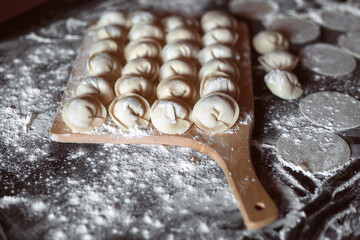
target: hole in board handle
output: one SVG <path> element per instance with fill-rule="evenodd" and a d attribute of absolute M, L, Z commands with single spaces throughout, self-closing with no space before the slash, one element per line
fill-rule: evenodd
<path fill-rule="evenodd" d="M 264 209 L 265 208 L 265 204 L 262 202 L 257 202 L 254 206 L 256 210 L 260 211 Z"/>

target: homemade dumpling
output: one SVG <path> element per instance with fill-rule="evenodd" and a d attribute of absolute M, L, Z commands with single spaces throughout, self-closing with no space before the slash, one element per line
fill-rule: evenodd
<path fill-rule="evenodd" d="M 293 73 L 285 71 L 278 70 L 274 70 L 265 75 L 265 82 L 270 91 L 275 95 L 283 99 L 289 100 L 299 98 L 303 93 L 303 89 L 297 78 Z"/>
<path fill-rule="evenodd" d="M 91 95 L 81 95 L 71 99 L 66 102 L 62 111 L 62 115 L 63 119 L 67 126 L 71 128 L 74 132 L 83 132 L 90 131 L 98 127 L 102 126 L 105 121 L 107 116 L 107 112 L 105 107 L 95 96 Z"/>
<path fill-rule="evenodd" d="M 151 121 L 153 125 L 158 131 L 169 134 L 181 134 L 185 132 L 190 128 L 192 124 L 191 113 L 191 109 L 183 100 L 176 98 L 171 97 L 163 99 L 156 100 L 154 104 L 152 105 L 150 115 L 151 117 Z"/>
<path fill-rule="evenodd" d="M 205 78 L 201 81 L 200 90 L 200 96 L 202 97 L 207 94 L 218 92 L 224 93 L 230 96 L 236 100 L 238 100 L 240 95 L 240 90 L 237 84 L 230 76 L 225 73 L 219 72 L 215 72 L 211 74 L 210 74 Z"/>
<path fill-rule="evenodd" d="M 112 76 L 116 77 L 121 75 L 122 66 L 120 60 L 114 56 L 108 53 L 97 53 L 90 57 L 87 64 L 88 71 L 91 76 L 103 76 L 106 80 L 108 76 Z"/>
<path fill-rule="evenodd" d="M 143 57 L 150 58 L 156 60 L 158 59 L 161 53 L 161 47 L 160 43 L 155 40 L 148 38 L 145 38 L 134 41 L 131 41 L 125 48 L 125 57 L 126 61 L 130 61 L 133 59 Z"/>
<path fill-rule="evenodd" d="M 231 47 L 235 46 L 238 41 L 239 37 L 239 33 L 236 31 L 226 28 L 215 28 L 205 33 L 202 38 L 202 43 L 203 41 L 204 46 L 207 46 L 218 43 L 230 46 Z"/>
<path fill-rule="evenodd" d="M 159 79 L 160 81 L 169 77 L 178 75 L 179 76 L 183 76 L 193 81 L 194 83 L 197 76 L 197 70 L 196 66 L 191 60 L 183 59 L 172 59 L 162 64 L 162 65 L 160 69 Z"/>
<path fill-rule="evenodd" d="M 127 32 L 125 28 L 117 25 L 107 25 L 97 29 L 96 28 L 95 35 L 96 40 L 110 39 L 114 39 L 122 41 L 125 41 L 127 38 Z"/>
<path fill-rule="evenodd" d="M 255 49 L 258 53 L 263 54 L 276 50 L 288 50 L 289 46 L 289 43 L 287 39 L 281 34 L 277 32 L 269 31 L 261 31 L 254 37 L 252 42 Z"/>
<path fill-rule="evenodd" d="M 257 58 L 267 72 L 278 69 L 281 70 L 290 71 L 294 69 L 298 61 L 298 57 L 288 52 L 280 50 L 274 50 L 276 51 L 269 52 L 264 55 Z"/>
<path fill-rule="evenodd" d="M 199 26 L 198 22 L 194 19 L 190 18 L 184 18 L 180 16 L 171 16 L 167 17 L 162 20 L 162 24 L 166 32 L 168 32 L 176 28 L 181 27 L 191 27 L 195 29 L 196 30 L 198 30 Z"/>
<path fill-rule="evenodd" d="M 159 65 L 155 60 L 147 58 L 141 58 L 136 58 L 126 63 L 127 64 L 123 67 L 122 74 L 123 75 L 136 75 L 141 76 L 149 80 L 150 82 L 154 82 L 158 77 L 159 73 Z"/>
<path fill-rule="evenodd" d="M 112 102 L 109 107 L 109 114 L 114 122 L 123 130 L 128 130 L 137 126 L 140 127 L 145 128 L 149 125 L 150 121 L 150 106 L 146 99 L 137 94 L 131 93 L 126 93 L 128 94 L 121 95 L 115 98 Z"/>
<path fill-rule="evenodd" d="M 236 122 L 239 116 L 240 110 L 237 102 L 232 98 L 228 95 L 223 93 L 214 93 L 203 96 L 196 104 L 193 109 L 193 118 L 194 122 L 200 129 L 214 133 L 223 132 L 231 128 Z"/>
<path fill-rule="evenodd" d="M 95 54 L 102 52 L 106 52 L 114 55 L 118 57 L 121 57 L 122 53 L 123 45 L 120 43 L 111 39 L 104 39 L 98 41 L 93 44 L 90 50 L 89 57 L 93 56 Z"/>
<path fill-rule="evenodd" d="M 201 81 L 207 76 L 215 72 L 221 72 L 225 73 L 230 76 L 230 77 L 236 81 L 240 78 L 240 73 L 239 69 L 235 63 L 231 60 L 223 59 L 214 59 L 210 61 L 209 61 L 202 66 L 199 72 L 199 81 Z"/>
<path fill-rule="evenodd" d="M 118 25 L 126 27 L 128 27 L 128 16 L 126 12 L 115 11 L 111 11 L 103 14 L 100 18 L 97 23 L 97 28 L 102 27 L 108 25 Z"/>
<path fill-rule="evenodd" d="M 169 97 L 176 97 L 181 99 L 190 104 L 194 103 L 196 96 L 196 91 L 195 86 L 191 81 L 186 78 L 182 76 L 172 76 L 170 77 L 165 79 L 161 81 L 157 88 L 157 95 L 158 99 L 161 99 Z"/>
<path fill-rule="evenodd" d="M 156 88 L 150 81 L 145 78 L 140 76 L 128 75 L 123 75 L 122 77 L 117 80 L 114 87 L 116 95 L 118 96 L 123 95 L 129 93 L 134 93 L 139 95 L 145 98 L 151 103 L 155 100 L 156 96 Z"/>
<path fill-rule="evenodd" d="M 215 28 L 224 28 L 235 29 L 237 26 L 237 22 L 235 18 L 228 14 L 224 12 L 218 11 L 214 10 L 216 11 L 210 11 L 204 14 L 201 19 L 201 25 L 203 32 L 207 32 Z"/>
<path fill-rule="evenodd" d="M 129 20 L 129 24 L 132 26 L 143 23 L 154 23 L 157 21 L 157 17 L 152 13 L 148 11 L 140 10 L 136 11 L 135 11 L 131 13 L 130 12 Z"/>
<path fill-rule="evenodd" d="M 163 49 L 161 55 L 163 63 L 172 59 L 181 58 L 196 59 L 197 56 L 199 52 L 199 46 L 196 44 L 192 42 L 188 41 L 178 41 L 173 43 L 165 45 Z"/>
<path fill-rule="evenodd" d="M 84 80 L 80 82 L 80 84 L 74 87 L 72 92 L 74 97 L 81 95 L 88 94 L 94 95 L 95 96 L 105 105 L 111 102 L 115 96 L 113 89 L 108 82 L 104 79 L 100 77 L 93 76 L 89 76 L 84 79 Z"/>
<path fill-rule="evenodd" d="M 166 36 L 166 40 L 167 44 L 183 40 L 186 40 L 191 41 L 195 43 L 200 43 L 200 36 L 198 32 L 191 28 L 187 27 L 178 27 L 168 32 Z"/>
<path fill-rule="evenodd" d="M 214 59 L 231 59 L 235 61 L 239 61 L 240 60 L 240 56 L 237 51 L 225 45 L 221 44 L 213 44 L 204 48 L 199 52 L 198 57 L 199 62 L 203 65 L 208 62 Z"/>
<path fill-rule="evenodd" d="M 164 33 L 161 27 L 154 23 L 141 23 L 132 27 L 129 32 L 128 35 L 130 41 L 133 41 L 145 38 L 149 38 L 162 42 L 164 39 Z"/>

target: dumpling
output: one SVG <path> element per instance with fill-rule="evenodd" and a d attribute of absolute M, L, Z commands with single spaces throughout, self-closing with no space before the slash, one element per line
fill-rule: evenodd
<path fill-rule="evenodd" d="M 200 43 L 200 36 L 198 32 L 188 27 L 178 27 L 168 32 L 166 36 L 166 43 L 168 44 L 179 41 L 184 40 L 192 41 L 192 42 L 196 43 Z"/>
<path fill-rule="evenodd" d="M 239 33 L 237 31 L 231 30 L 227 28 L 215 28 L 205 33 L 202 38 L 202 43 L 203 41 L 204 46 L 208 46 L 214 44 L 220 43 L 221 44 L 227 45 L 231 47 L 235 46 L 238 41 L 239 37 Z"/>
<path fill-rule="evenodd" d="M 222 44 L 213 44 L 204 48 L 199 52 L 198 57 L 199 62 L 203 65 L 208 62 L 214 59 L 231 59 L 235 61 L 239 61 L 240 60 L 240 56 L 236 50 Z"/>
<path fill-rule="evenodd" d="M 125 41 L 127 38 L 127 33 L 126 29 L 120 26 L 116 25 L 107 25 L 100 28 L 96 29 L 95 34 L 95 36 L 94 34 L 96 40 L 110 39 L 114 39 L 122 41 Z"/>
<path fill-rule="evenodd" d="M 202 66 L 199 72 L 199 81 L 201 81 L 207 76 L 215 72 L 221 72 L 225 73 L 230 76 L 230 77 L 236 81 L 238 81 L 240 77 L 240 72 L 237 66 L 232 60 L 222 59 L 214 59 L 210 61 L 209 61 Z"/>
<path fill-rule="evenodd" d="M 140 76 L 128 75 L 123 75 L 122 77 L 117 80 L 114 87 L 116 95 L 118 96 L 123 95 L 129 93 L 134 93 L 139 95 L 145 98 L 151 103 L 155 100 L 156 96 L 156 88 L 150 81 L 145 78 Z"/>
<path fill-rule="evenodd" d="M 265 82 L 270 91 L 275 95 L 283 99 L 289 100 L 299 98 L 303 93 L 303 89 L 297 78 L 293 73 L 279 70 L 274 70 L 265 75 Z"/>
<path fill-rule="evenodd" d="M 145 38 L 149 38 L 162 42 L 164 39 L 164 33 L 161 27 L 153 23 L 141 23 L 132 27 L 129 32 L 128 35 L 130 41 L 134 41 Z"/>
<path fill-rule="evenodd" d="M 276 50 L 288 50 L 289 46 L 289 43 L 287 39 L 281 34 L 277 32 L 269 31 L 261 31 L 254 37 L 252 42 L 254 48 L 258 53 L 263 54 Z"/>
<path fill-rule="evenodd" d="M 165 31 L 166 32 L 168 32 L 176 28 L 183 27 L 191 27 L 195 29 L 197 31 L 199 28 L 199 24 L 195 19 L 189 18 L 184 18 L 180 16 L 171 16 L 167 17 L 162 20 L 162 24 Z"/>
<path fill-rule="evenodd" d="M 161 55 L 163 63 L 172 59 L 181 58 L 196 59 L 200 50 L 198 45 L 189 41 L 178 41 L 173 43 L 165 45 L 163 49 Z"/>
<path fill-rule="evenodd" d="M 106 52 L 114 55 L 121 58 L 122 54 L 123 45 L 120 43 L 111 39 L 104 39 L 98 41 L 93 44 L 90 50 L 89 57 L 93 56 L 95 54 L 102 52 Z"/>
<path fill-rule="evenodd" d="M 149 58 L 156 60 L 159 59 L 161 52 L 161 46 L 159 42 L 155 40 L 148 38 L 143 38 L 145 39 L 140 39 L 135 41 L 131 41 L 125 48 L 125 57 L 126 61 L 130 61 L 136 58 L 144 57 Z"/>
<path fill-rule="evenodd" d="M 71 99 L 66 102 L 62 111 L 62 115 L 63 119 L 67 126 L 71 128 L 74 132 L 84 132 L 93 130 L 97 127 L 99 127 L 103 125 L 107 117 L 107 113 L 106 109 L 102 103 L 95 96 L 91 95 L 81 95 Z"/>
<path fill-rule="evenodd" d="M 219 72 L 215 72 L 213 73 L 208 75 L 201 81 L 200 90 L 200 96 L 202 97 L 207 94 L 218 92 L 224 93 L 230 96 L 236 100 L 238 100 L 240 95 L 240 90 L 237 84 L 230 76 L 225 73 Z"/>
<path fill-rule="evenodd" d="M 237 26 L 237 22 L 235 18 L 228 14 L 224 12 L 218 11 L 214 10 L 216 11 L 210 11 L 204 14 L 201 19 L 201 25 L 203 32 L 207 32 L 215 28 L 224 28 L 235 29 Z"/>
<path fill-rule="evenodd" d="M 264 55 L 257 58 L 267 72 L 277 69 L 281 70 L 290 71 L 294 69 L 298 61 L 298 57 L 288 52 L 280 50 L 274 50 L 276 51 L 269 52 Z"/>
<path fill-rule="evenodd" d="M 203 96 L 195 105 L 193 109 L 193 118 L 194 122 L 200 129 L 214 133 L 223 132 L 231 128 L 236 122 L 239 116 L 240 110 L 238 105 L 236 101 L 232 98 L 226 94 L 220 93 L 214 93 Z"/>
<path fill-rule="evenodd" d="M 74 97 L 81 95 L 88 94 L 94 95 L 95 96 L 105 105 L 111 102 L 115 96 L 113 89 L 108 82 L 104 79 L 100 77 L 92 76 L 88 76 L 76 86 L 73 88 L 73 92 L 72 92 Z"/>
<path fill-rule="evenodd" d="M 191 109 L 183 100 L 176 98 L 171 97 L 163 99 L 156 100 L 154 104 L 152 105 L 150 114 L 151 118 L 151 121 L 153 125 L 158 131 L 169 134 L 181 134 L 186 132 L 190 128 L 192 124 L 191 113 Z"/>
<path fill-rule="evenodd" d="M 136 75 L 141 76 L 147 79 L 151 82 L 153 82 L 158 78 L 159 74 L 159 65 L 155 60 L 141 57 L 142 58 L 136 58 L 126 63 L 127 64 L 123 67 L 122 74 L 123 75 Z"/>
<path fill-rule="evenodd" d="M 191 60 L 183 59 L 172 59 L 162 64 L 161 68 L 160 69 L 159 79 L 160 81 L 167 78 L 171 76 L 177 76 L 175 75 L 183 76 L 193 81 L 194 83 L 197 76 L 197 70 L 196 66 Z"/>
<path fill-rule="evenodd" d="M 129 93 L 117 97 L 113 100 L 109 107 L 109 114 L 114 122 L 123 130 L 128 130 L 131 128 L 137 127 L 145 128 L 149 125 L 150 121 L 150 106 L 146 99 L 137 94 Z"/>
<path fill-rule="evenodd" d="M 190 104 L 194 103 L 196 96 L 196 91 L 195 86 L 191 81 L 186 78 L 182 76 L 172 76 L 170 77 L 165 79 L 161 81 L 157 88 L 157 95 L 158 99 L 161 99 L 169 97 L 176 97 L 181 99 Z"/>
<path fill-rule="evenodd" d="M 128 27 L 128 14 L 125 12 L 115 11 L 111 11 L 103 14 L 100 18 L 97 23 L 97 28 L 102 27 L 108 25 L 119 25 L 124 27 Z"/>
<path fill-rule="evenodd" d="M 105 53 L 98 53 L 90 57 L 87 63 L 87 67 L 88 71 L 91 76 L 99 76 L 103 77 L 109 81 L 108 77 L 117 77 L 121 75 L 122 66 L 120 60 L 114 56 L 108 53 L 103 52 Z"/>
<path fill-rule="evenodd" d="M 132 26 L 143 23 L 154 23 L 157 21 L 157 17 L 152 13 L 148 11 L 140 10 L 136 11 L 135 11 L 131 13 L 130 12 L 129 20 L 129 24 Z"/>

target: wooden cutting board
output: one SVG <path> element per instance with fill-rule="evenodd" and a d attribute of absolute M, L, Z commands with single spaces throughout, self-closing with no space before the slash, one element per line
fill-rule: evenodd
<path fill-rule="evenodd" d="M 244 22 L 239 22 L 239 28 L 240 38 L 236 48 L 242 57 L 239 66 L 241 77 L 238 81 L 241 93 L 241 97 L 238 101 L 241 113 L 238 121 L 231 129 L 224 133 L 212 134 L 201 130 L 194 125 L 185 133 L 181 135 L 171 135 L 160 133 L 150 126 L 150 131 L 124 133 L 113 125 L 110 120 L 105 125 L 109 125 L 87 133 L 75 133 L 69 128 L 66 125 L 62 119 L 62 108 L 66 101 L 70 98 L 73 87 L 88 75 L 86 64 L 88 57 L 90 48 L 94 42 L 94 27 L 90 27 L 86 33 L 78 56 L 76 60 L 68 83 L 56 115 L 50 132 L 50 136 L 52 140 L 60 142 L 83 143 L 102 143 L 125 144 L 177 145 L 194 149 L 204 153 L 217 162 L 224 172 L 235 196 L 237 200 L 247 228 L 252 229 L 257 229 L 266 226 L 275 220 L 278 215 L 278 209 L 261 184 L 255 173 L 251 162 L 250 147 L 249 147 L 254 120 L 254 113 L 251 68 L 249 34 L 247 26 Z"/>

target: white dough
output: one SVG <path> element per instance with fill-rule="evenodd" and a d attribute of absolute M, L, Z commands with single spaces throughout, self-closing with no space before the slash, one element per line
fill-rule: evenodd
<path fill-rule="evenodd" d="M 289 43 L 287 39 L 280 33 L 271 31 L 262 31 L 255 35 L 255 36 L 252 41 L 253 46 L 256 51 L 261 54 L 263 54 L 276 50 L 287 50 L 289 47 Z"/>
<path fill-rule="evenodd" d="M 153 82 L 158 78 L 159 74 L 159 65 L 155 60 L 141 57 L 142 58 L 136 58 L 126 63 L 122 70 L 122 75 L 136 75 L 141 76 L 147 79 L 151 82 Z"/>
<path fill-rule="evenodd" d="M 239 116 L 240 110 L 238 105 L 236 101 L 232 98 L 226 94 L 220 93 L 215 93 L 206 95 L 199 100 L 195 105 L 193 109 L 193 118 L 194 122 L 200 129 L 214 133 L 223 132 L 231 128 L 236 122 Z"/>
<path fill-rule="evenodd" d="M 182 134 L 186 132 L 191 126 L 193 122 L 191 118 L 191 108 L 183 101 L 177 98 L 169 97 L 171 98 L 167 98 L 154 101 L 156 102 L 152 105 L 150 114 L 151 118 L 151 121 L 153 125 L 158 131 L 169 134 Z"/>
<path fill-rule="evenodd" d="M 296 66 L 298 61 L 298 57 L 288 52 L 280 50 L 274 50 L 276 51 L 269 52 L 264 55 L 257 58 L 267 72 L 278 69 L 280 70 L 289 71 L 293 70 Z"/>
<path fill-rule="evenodd" d="M 130 41 L 134 41 L 145 38 L 150 38 L 158 41 L 163 42 L 165 36 L 163 31 L 161 27 L 154 23 L 139 23 L 131 28 L 128 34 L 129 39 Z"/>
<path fill-rule="evenodd" d="M 181 58 L 196 59 L 198 55 L 199 51 L 199 46 L 196 44 L 192 42 L 188 41 L 178 41 L 173 43 L 165 45 L 163 49 L 161 55 L 163 63 L 164 62 L 174 59 Z"/>
<path fill-rule="evenodd" d="M 184 40 L 192 41 L 192 42 L 196 43 L 200 43 L 200 36 L 198 32 L 196 30 L 189 27 L 180 27 L 173 29 L 167 33 L 166 38 L 166 43 L 168 44 L 179 41 Z"/>
<path fill-rule="evenodd" d="M 128 27 L 128 14 L 125 12 L 115 11 L 111 11 L 103 14 L 100 18 L 97 23 L 97 27 L 99 28 L 108 25 L 119 25 L 124 27 Z"/>
<path fill-rule="evenodd" d="M 297 77 L 293 73 L 285 71 L 278 70 L 274 70 L 265 75 L 265 82 L 269 90 L 275 95 L 283 99 L 290 100 L 299 98 L 303 93 L 303 89 Z"/>
<path fill-rule="evenodd" d="M 76 86 L 74 87 L 72 92 L 74 97 L 81 95 L 90 94 L 94 95 L 95 96 L 105 105 L 106 105 L 112 101 L 115 96 L 113 89 L 108 82 L 104 79 L 100 77 L 92 76 L 88 76 Z"/>
<path fill-rule="evenodd" d="M 196 30 L 196 32 L 199 28 L 199 23 L 194 19 L 190 18 L 186 18 L 179 16 L 171 16 L 167 17 L 162 20 L 162 24 L 166 33 L 176 28 L 183 27 L 190 27 Z"/>
<path fill-rule="evenodd" d="M 202 41 L 205 47 L 214 44 L 218 44 L 216 43 L 227 45 L 231 47 L 235 46 L 238 41 L 239 37 L 239 33 L 236 31 L 226 28 L 215 28 L 205 33 L 202 38 Z"/>
<path fill-rule="evenodd" d="M 261 20 L 265 19 L 268 16 L 276 12 L 278 8 L 278 6 L 274 1 L 254 0 L 231 0 L 229 4 L 228 9 L 234 14 L 238 16 L 243 17 L 248 19 Z"/>
<path fill-rule="evenodd" d="M 159 59 L 161 52 L 161 46 L 159 42 L 155 40 L 148 38 L 143 38 L 145 39 L 141 39 L 134 41 L 129 42 L 125 48 L 125 57 L 126 61 L 130 61 L 133 59 L 143 57 L 150 58 L 155 60 Z"/>
<path fill-rule="evenodd" d="M 357 58 L 360 58 L 360 32 L 350 32 L 339 36 L 338 41 L 339 46 L 348 53 L 352 55 Z"/>
<path fill-rule="evenodd" d="M 150 106 L 146 99 L 136 94 L 129 93 L 117 97 L 113 100 L 109 107 L 109 114 L 114 122 L 123 130 L 128 130 L 131 128 L 138 127 L 145 128 L 149 125 L 150 121 Z"/>
<path fill-rule="evenodd" d="M 103 52 L 106 52 L 116 56 L 117 57 L 121 57 L 122 55 L 123 46 L 121 43 L 111 39 L 104 39 L 98 41 L 93 44 L 90 50 L 89 57 L 93 56 L 95 54 Z"/>
<path fill-rule="evenodd" d="M 157 17 L 152 13 L 148 11 L 140 10 L 136 11 L 135 11 L 131 13 L 130 12 L 129 20 L 129 24 L 132 26 L 143 23 L 153 23 L 157 22 Z"/>
<path fill-rule="evenodd" d="M 230 76 L 225 73 L 219 72 L 215 72 L 213 73 L 208 75 L 201 81 L 200 90 L 200 96 L 202 97 L 207 94 L 220 92 L 228 95 L 235 99 L 236 101 L 239 99 L 240 95 L 240 90 L 236 82 Z"/>
<path fill-rule="evenodd" d="M 119 96 L 129 93 L 134 93 L 139 95 L 143 97 L 149 101 L 149 103 L 151 103 L 155 100 L 156 96 L 156 88 L 150 81 L 145 78 L 140 76 L 128 75 L 123 75 L 122 77 L 117 80 L 114 87 L 116 95 Z"/>
<path fill-rule="evenodd" d="M 109 75 L 120 76 L 121 74 L 122 66 L 120 60 L 116 57 L 108 53 L 99 53 L 90 57 L 88 61 L 87 66 L 88 71 L 91 76 L 104 76 L 104 77 Z"/>
<path fill-rule="evenodd" d="M 354 71 L 356 67 L 356 62 L 354 58 L 340 49 L 330 44 L 322 43 L 315 43 L 317 44 L 308 45 L 300 51 L 299 56 L 301 61 L 304 66 L 317 73 L 327 76 L 339 76 L 344 75 L 350 73 Z"/>
<path fill-rule="evenodd" d="M 84 132 L 93 130 L 97 127 L 102 126 L 105 121 L 107 116 L 107 112 L 105 107 L 95 96 L 91 95 L 82 95 L 73 98 L 67 101 L 64 106 L 62 113 L 63 119 L 67 126 L 71 128 L 74 132 Z"/>
<path fill-rule="evenodd" d="M 348 144 L 340 137 L 332 132 L 319 128 L 309 127 L 293 128 L 288 132 L 281 135 L 278 140 L 276 145 L 278 153 L 284 161 L 292 163 L 308 171 L 315 173 L 322 173 L 334 170 L 345 165 L 348 161 L 351 153 Z"/>
<path fill-rule="evenodd" d="M 321 11 L 320 16 L 321 19 L 320 24 L 321 24 L 325 27 L 332 30 L 344 32 L 358 31 L 360 30 L 360 26 L 359 24 L 360 20 L 360 16 L 355 14 L 360 14 L 358 13 L 359 11 L 357 7 L 357 13 L 353 13 L 352 11 L 336 8 L 332 9 L 325 9 Z"/>
<path fill-rule="evenodd" d="M 215 72 L 221 72 L 225 73 L 230 76 L 230 77 L 236 81 L 238 81 L 240 77 L 240 72 L 237 66 L 232 60 L 222 59 L 214 59 L 210 61 L 209 61 L 202 66 L 199 72 L 199 81 L 201 81 L 210 74 L 214 73 Z"/>
<path fill-rule="evenodd" d="M 336 92 L 329 92 L 317 92 L 309 95 L 302 99 L 299 106 L 302 113 L 308 120 L 317 125 L 328 128 L 332 128 L 341 130 L 354 128 L 360 126 L 360 102 L 354 98 L 348 95 Z"/>
<path fill-rule="evenodd" d="M 161 99 L 169 97 L 175 97 L 181 99 L 187 103 L 191 104 L 195 102 L 196 94 L 196 89 L 194 83 L 182 76 L 171 76 L 161 81 L 157 88 L 157 95 L 158 99 Z"/>
<path fill-rule="evenodd" d="M 161 68 L 160 69 L 159 80 L 161 81 L 171 76 L 183 76 L 189 79 L 194 82 L 197 78 L 197 70 L 196 66 L 191 60 L 183 59 L 172 59 L 162 64 Z"/>
<path fill-rule="evenodd" d="M 114 39 L 122 41 L 125 41 L 127 38 L 127 33 L 126 29 L 120 26 L 116 25 L 107 25 L 100 28 L 96 29 L 95 33 L 95 37 L 97 40 L 110 39 Z"/>
<path fill-rule="evenodd" d="M 204 14 L 201 19 L 201 25 L 203 32 L 207 32 L 215 28 L 223 28 L 236 29 L 237 27 L 237 22 L 235 18 L 225 12 L 219 11 L 213 10 L 215 11 L 210 11 Z"/>
<path fill-rule="evenodd" d="M 204 48 L 199 52 L 198 57 L 199 62 L 203 65 L 208 62 L 214 59 L 229 59 L 233 60 L 237 62 L 240 60 L 240 56 L 236 50 L 222 44 L 213 44 Z"/>

